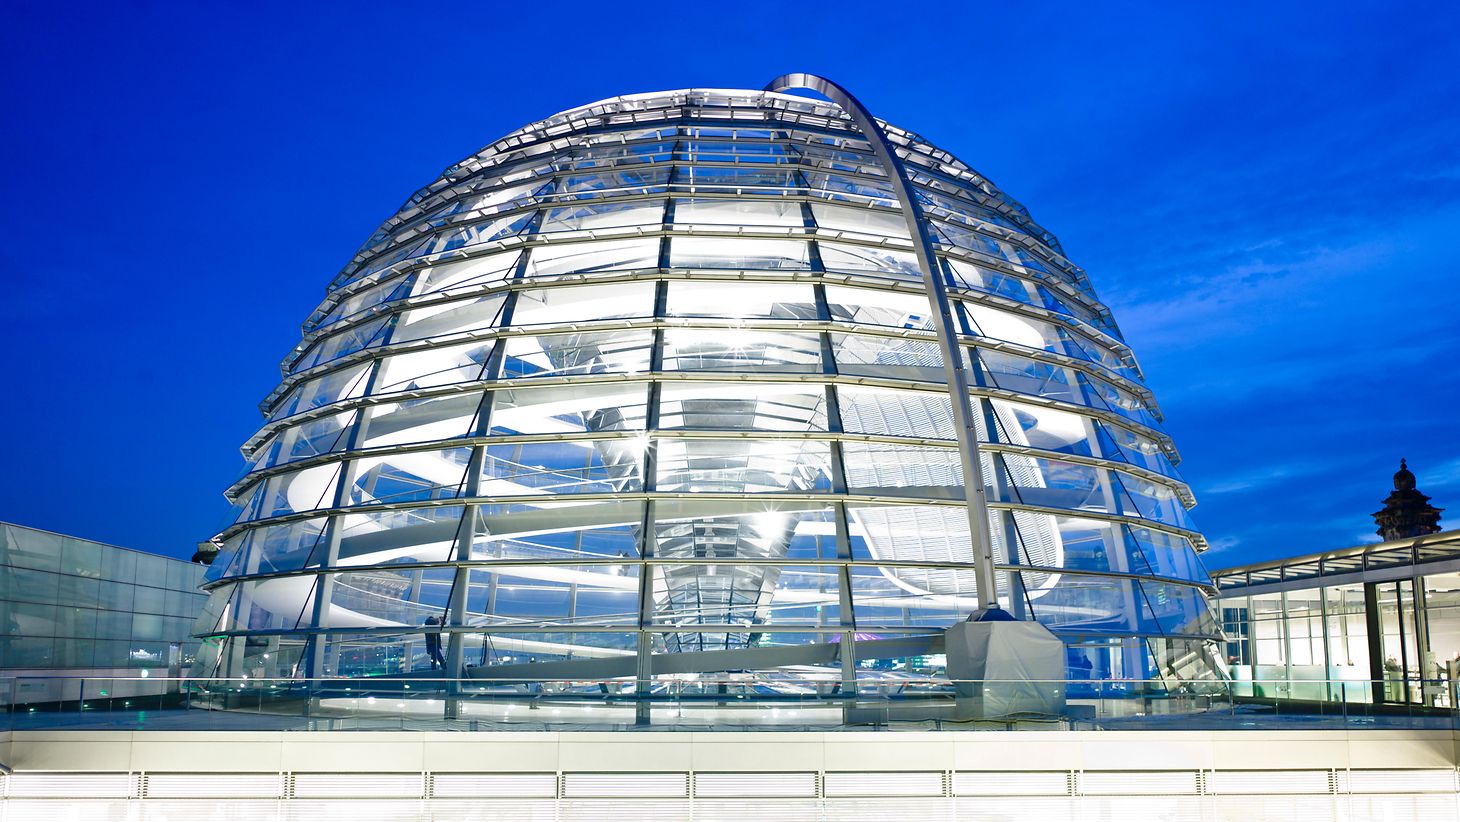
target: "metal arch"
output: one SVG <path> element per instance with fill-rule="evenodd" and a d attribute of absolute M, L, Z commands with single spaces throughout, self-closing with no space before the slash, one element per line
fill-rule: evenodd
<path fill-rule="evenodd" d="M 942 354 L 960 453 L 979 604 L 982 609 L 997 608 L 996 579 L 985 486 L 979 455 L 977 430 L 970 398 L 970 386 L 946 289 L 923 212 L 916 199 L 904 166 L 884 131 L 863 104 L 841 86 L 820 76 L 804 73 L 791 73 L 776 78 L 765 87 L 766 91 L 779 92 L 791 89 L 807 89 L 823 95 L 847 113 L 870 144 L 875 155 L 885 168 L 901 206 L 922 274 Z"/>

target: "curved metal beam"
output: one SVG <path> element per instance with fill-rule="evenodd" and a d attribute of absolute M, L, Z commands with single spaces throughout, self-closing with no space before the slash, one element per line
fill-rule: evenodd
<path fill-rule="evenodd" d="M 861 102 L 839 85 L 822 77 L 805 73 L 781 75 L 766 86 L 765 91 L 779 92 L 791 89 L 808 89 L 826 97 L 847 113 L 870 144 L 874 153 L 884 167 L 900 203 L 921 271 L 942 354 L 961 460 L 978 598 L 982 609 L 997 608 L 994 560 L 985 487 L 979 456 L 977 430 L 971 402 L 969 381 L 958 339 L 958 330 L 923 212 L 916 198 L 902 162 L 885 132 Z M 1011 589 L 1011 597 L 1019 593 Z"/>

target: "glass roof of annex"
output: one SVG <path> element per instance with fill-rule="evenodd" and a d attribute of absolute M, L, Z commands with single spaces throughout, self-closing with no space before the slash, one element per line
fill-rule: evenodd
<path fill-rule="evenodd" d="M 1273 590 L 1314 587 L 1353 581 L 1353 574 L 1370 581 L 1454 570 L 1437 564 L 1460 564 L 1460 529 L 1412 538 L 1357 546 L 1211 571 L 1212 582 L 1226 595 L 1245 589 Z"/>

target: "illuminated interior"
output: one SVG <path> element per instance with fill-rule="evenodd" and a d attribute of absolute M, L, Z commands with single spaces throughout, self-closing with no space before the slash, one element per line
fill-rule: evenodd
<path fill-rule="evenodd" d="M 447 170 L 388 219 L 330 285 L 262 408 L 267 422 L 243 447 L 248 469 L 227 491 L 237 516 L 216 538 L 197 675 L 270 677 L 398 675 L 432 671 L 425 620 L 438 618 L 446 660 L 470 677 L 537 664 L 806 647 L 806 662 L 763 669 L 722 655 L 720 664 L 771 688 L 848 673 L 808 649 L 937 634 L 978 607 L 959 453 L 943 363 L 911 237 L 886 174 L 853 123 L 832 103 L 770 92 L 690 90 L 619 97 L 566 112 L 514 132 Z M 1067 642 L 1072 679 L 1188 679 L 1217 676 L 1209 580 L 1196 554 L 1205 546 L 1186 513 L 1194 502 L 1133 355 L 1085 276 L 1026 210 L 957 159 L 909 132 L 885 125 L 913 181 L 949 292 L 971 388 L 1002 606 L 1017 618 L 1038 620 Z M 880 656 L 858 656 L 855 677 L 874 679 L 938 673 L 938 654 Z"/>

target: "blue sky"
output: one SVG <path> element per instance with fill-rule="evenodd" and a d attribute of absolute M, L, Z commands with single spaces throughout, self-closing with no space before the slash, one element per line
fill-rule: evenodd
<path fill-rule="evenodd" d="M 8 4 L 0 23 L 0 220 L 6 235 L 0 247 L 0 372 L 8 386 L 0 423 L 11 435 L 0 460 L 0 519 L 181 556 L 223 524 L 222 490 L 243 466 L 236 447 L 259 425 L 256 404 L 278 380 L 277 365 L 328 282 L 375 227 L 443 168 L 516 127 L 575 105 L 618 94 L 690 86 L 757 87 L 786 70 L 822 73 L 850 88 L 880 116 L 923 134 L 990 177 L 1055 232 L 1113 310 L 1158 396 L 1200 505 L 1193 513 L 1213 543 L 1209 567 L 1349 545 L 1371 538 L 1371 520 L 1401 454 L 1460 527 L 1460 288 L 1460 8 L 1448 3 L 1302 4 L 938 4 L 913 9 L 885 4 L 646 4 L 542 4 Z"/>

